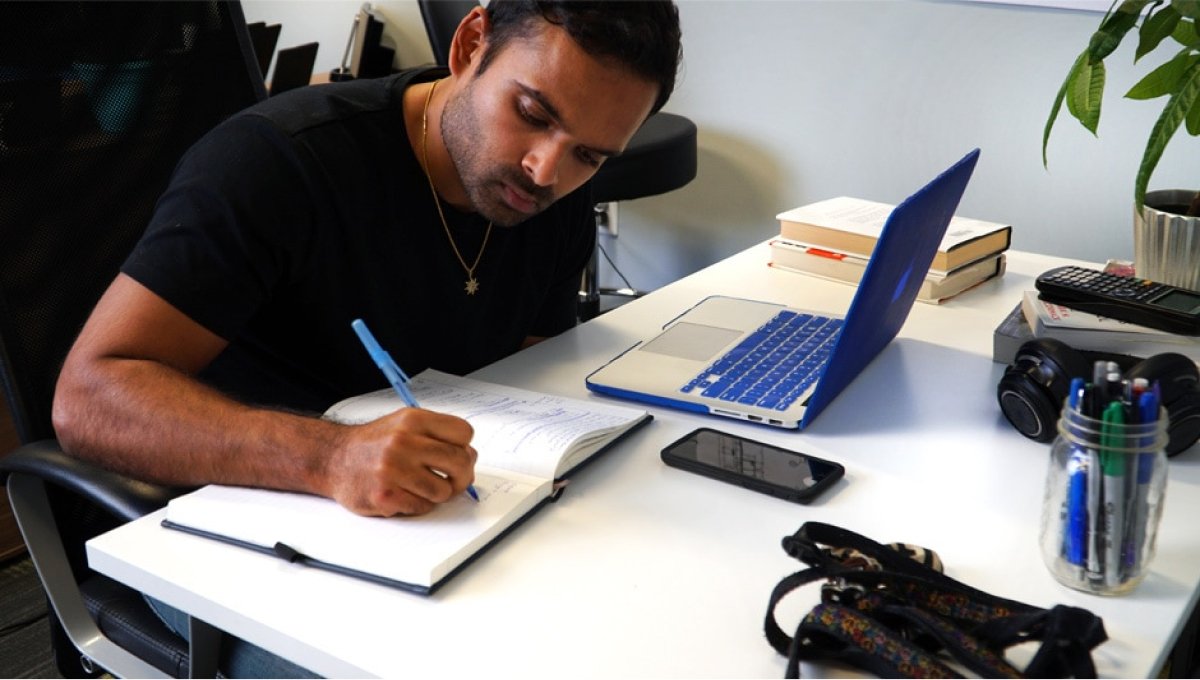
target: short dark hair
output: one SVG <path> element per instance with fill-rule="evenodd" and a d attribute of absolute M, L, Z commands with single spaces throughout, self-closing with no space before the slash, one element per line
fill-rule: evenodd
<path fill-rule="evenodd" d="M 658 84 L 659 92 L 651 111 L 656 112 L 664 106 L 674 89 L 677 70 L 682 56 L 681 33 L 677 8 L 672 0 L 618 1 L 548 0 L 491 0 L 486 8 L 491 24 L 488 48 L 480 59 L 478 73 L 483 73 L 494 58 L 512 39 L 530 36 L 539 18 L 564 29 L 588 54 L 601 59 L 612 59 L 627 67 L 637 75 Z"/>

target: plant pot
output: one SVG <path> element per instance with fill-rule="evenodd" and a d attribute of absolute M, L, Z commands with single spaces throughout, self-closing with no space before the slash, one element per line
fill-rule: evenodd
<path fill-rule="evenodd" d="M 1183 215 L 1197 191 L 1179 190 L 1161 190 L 1146 193 L 1143 209 L 1135 212 L 1134 239 L 1134 261 L 1136 276 L 1193 290 L 1200 290 L 1200 217 Z"/>

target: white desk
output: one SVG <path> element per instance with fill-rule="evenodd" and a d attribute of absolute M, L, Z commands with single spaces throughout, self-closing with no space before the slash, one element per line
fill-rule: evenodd
<path fill-rule="evenodd" d="M 802 566 L 784 554 L 779 541 L 809 519 L 835 523 L 881 541 L 915 542 L 938 550 L 951 576 L 995 594 L 1043 606 L 1063 603 L 1087 608 L 1103 617 L 1110 639 L 1093 654 L 1103 676 L 1153 677 L 1171 649 L 1200 587 L 1200 493 L 1200 454 L 1195 449 L 1171 460 L 1167 500 L 1152 572 L 1131 597 L 1094 597 L 1059 586 L 1041 562 L 1037 541 L 1048 446 L 1023 439 L 1000 416 L 993 391 L 1003 367 L 991 361 L 992 331 L 1039 272 L 1063 261 L 1012 251 L 1007 275 L 939 307 L 918 303 L 900 335 L 803 434 L 659 409 L 655 421 L 581 472 L 561 500 L 538 514 L 429 599 L 160 528 L 156 513 L 92 540 L 88 553 L 92 567 L 218 626 L 328 676 L 493 677 L 782 677 L 784 665 L 761 633 L 768 595 L 779 579 Z M 834 312 L 845 311 L 853 287 L 768 269 L 768 248 L 762 244 L 477 373 L 482 379 L 588 399 L 583 377 L 597 366 L 708 294 L 734 294 Z M 847 477 L 812 506 L 797 505 L 663 466 L 657 454 L 664 445 L 704 424 L 836 459 L 847 467 Z M 781 607 L 783 627 L 792 626 L 820 597 L 814 584 Z M 827 675 L 837 669 L 807 667 L 807 677 Z"/>

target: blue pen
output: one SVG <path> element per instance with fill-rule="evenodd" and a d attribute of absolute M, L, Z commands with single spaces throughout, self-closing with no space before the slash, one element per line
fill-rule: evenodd
<path fill-rule="evenodd" d="M 356 319 L 350 324 L 373 360 L 383 373 L 395 391 L 407 406 L 415 408 L 419 406 L 415 398 L 407 386 L 409 378 L 391 356 L 381 346 L 361 319 Z M 466 491 L 471 498 L 478 501 L 478 494 L 473 485 L 468 485 Z"/>
<path fill-rule="evenodd" d="M 1134 524 L 1130 532 L 1131 544 L 1128 548 L 1127 562 L 1131 566 L 1136 566 L 1140 562 L 1145 540 L 1149 509 L 1148 495 L 1154 467 L 1154 453 L 1140 453 L 1137 458 L 1136 483 L 1131 516 Z M 1138 396 L 1137 410 L 1139 421 L 1144 427 L 1157 423 L 1159 416 L 1159 404 L 1157 391 L 1145 391 Z M 1147 436 L 1152 440 L 1157 436 L 1153 432 Z"/>
<path fill-rule="evenodd" d="M 1072 411 L 1079 412 L 1086 385 L 1084 378 L 1080 377 L 1076 377 L 1071 380 L 1068 392 L 1068 406 Z"/>
<path fill-rule="evenodd" d="M 377 341 L 361 319 L 356 319 L 350 324 L 373 360 L 405 404 L 410 407 L 418 407 L 418 403 L 407 386 L 409 378 Z"/>
<path fill-rule="evenodd" d="M 1074 448 L 1069 455 L 1068 466 L 1067 514 L 1063 548 L 1065 557 L 1070 564 L 1080 567 L 1086 566 L 1088 531 L 1088 519 L 1087 490 L 1089 474 L 1089 459 L 1086 451 Z"/>

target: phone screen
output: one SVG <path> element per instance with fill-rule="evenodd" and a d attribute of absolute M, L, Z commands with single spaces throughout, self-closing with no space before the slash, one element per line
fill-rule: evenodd
<path fill-rule="evenodd" d="M 793 500 L 807 500 L 843 475 L 844 469 L 841 465 L 797 452 L 709 429 L 698 429 L 664 449 L 662 456 L 665 463 Z"/>

